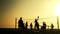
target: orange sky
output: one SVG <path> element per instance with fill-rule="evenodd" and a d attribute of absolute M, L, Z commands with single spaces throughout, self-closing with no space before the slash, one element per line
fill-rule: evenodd
<path fill-rule="evenodd" d="M 50 17 L 55 17 L 55 18 L 52 19 L 55 20 L 53 24 L 54 24 L 55 27 L 54 28 L 57 28 L 57 24 L 56 24 L 56 16 L 54 12 L 55 12 L 55 7 L 57 7 L 57 4 L 60 4 L 60 0 L 13 0 L 12 2 L 10 2 L 10 4 L 8 2 L 10 1 L 7 1 L 7 5 L 6 5 L 6 8 L 3 2 L 3 4 L 4 6 L 3 7 L 5 7 L 5 10 L 4 9 L 2 9 L 3 10 L 2 14 L 1 14 L 2 16 L 1 16 L 1 24 L 0 24 L 0 28 L 15 28 L 15 18 L 19 19 L 20 16 L 22 16 L 23 17 L 23 19 L 35 19 L 38 15 L 40 18 L 50 18 Z M 27 22 L 24 20 L 24 22 Z M 49 20 L 49 19 L 46 19 Z M 5 11 L 6 11 L 6 12 Z M 52 22 L 53 22 L 53 21 Z M 42 23 L 41 23 L 42 24 Z M 49 23 L 48 24 L 49 24 Z"/>

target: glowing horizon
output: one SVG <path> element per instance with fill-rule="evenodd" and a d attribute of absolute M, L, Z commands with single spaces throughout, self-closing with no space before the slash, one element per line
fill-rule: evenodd
<path fill-rule="evenodd" d="M 22 0 L 22 1 L 21 0 L 14 0 L 12 1 L 12 0 L 9 1 L 4 1 L 1 3 L 2 4 L 2 8 L 1 9 L 3 10 L 1 12 L 0 28 L 15 28 L 15 18 L 19 19 L 21 16 L 23 19 L 34 19 L 37 18 L 38 15 L 40 18 L 50 18 L 50 17 L 55 17 L 49 21 L 53 22 L 54 25 L 55 27 L 54 28 L 57 28 L 56 21 L 54 21 L 54 20 L 56 20 L 56 17 L 57 15 L 56 14 L 60 15 L 60 12 L 59 12 L 60 10 L 59 9 L 60 9 L 60 0 Z M 24 22 L 27 22 L 24 20 Z M 50 23 L 47 24 L 50 25 Z M 48 21 L 49 19 L 47 19 Z M 57 12 L 58 11 L 58 12 Z M 59 18 L 60 19 L 60 18 Z M 46 20 L 46 19 L 45 19 Z M 52 20 L 53 20 L 53 21 Z M 60 20 L 59 20 L 60 21 Z M 40 21 L 39 22 L 40 22 Z M 53 21 L 54 21 L 54 22 Z M 42 23 L 41 23 L 42 24 Z M 59 24 L 60 24 L 60 23 Z M 8 25 L 8 26 L 7 25 Z M 60 27 L 59 28 L 60 28 Z"/>

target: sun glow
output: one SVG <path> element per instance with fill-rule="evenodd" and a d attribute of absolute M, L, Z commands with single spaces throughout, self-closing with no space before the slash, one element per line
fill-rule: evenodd
<path fill-rule="evenodd" d="M 55 15 L 60 16 L 60 3 L 56 4 L 55 9 L 54 7 Z"/>

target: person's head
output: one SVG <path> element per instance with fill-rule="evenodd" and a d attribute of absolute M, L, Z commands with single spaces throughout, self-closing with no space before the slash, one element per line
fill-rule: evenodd
<path fill-rule="evenodd" d="M 20 20 L 22 20 L 22 17 L 20 17 Z"/>
<path fill-rule="evenodd" d="M 52 22 L 51 25 L 53 25 Z"/>
<path fill-rule="evenodd" d="M 32 23 L 33 22 L 29 23 L 32 24 Z"/>
<path fill-rule="evenodd" d="M 26 23 L 28 23 L 27 20 Z"/>
<path fill-rule="evenodd" d="M 42 23 L 45 24 L 45 22 Z"/>
<path fill-rule="evenodd" d="M 37 20 L 36 18 L 35 21 Z"/>

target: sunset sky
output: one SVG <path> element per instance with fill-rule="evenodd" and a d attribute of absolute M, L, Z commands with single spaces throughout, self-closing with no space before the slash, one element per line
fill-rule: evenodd
<path fill-rule="evenodd" d="M 45 23 L 48 24 L 50 26 L 51 23 L 53 23 L 54 26 L 56 26 L 54 28 L 57 28 L 57 21 L 56 21 L 56 17 L 58 13 L 58 17 L 60 15 L 60 0 L 1 0 L 1 3 L 0 4 L 1 4 L 1 10 L 0 10 L 0 28 L 15 28 L 15 18 L 19 19 L 21 16 L 23 19 L 33 19 L 31 22 L 34 22 L 34 19 L 37 18 L 37 16 L 39 16 L 40 20 L 42 20 L 42 21 L 38 21 L 41 22 L 40 24 L 42 24 L 42 22 L 44 21 L 44 18 L 45 18 L 45 22 L 48 22 L 49 21 L 50 23 Z M 28 21 L 28 20 L 24 20 L 24 22 Z M 30 24 L 30 20 L 28 24 Z M 47 17 L 48 19 L 46 19 Z M 18 23 L 18 20 L 17 20 Z M 42 18 L 42 19 L 41 19 Z M 60 18 L 59 19 L 60 19 Z M 47 20 L 48 20 L 48 21 Z M 50 21 L 49 20 L 50 20 Z"/>

